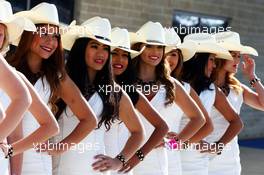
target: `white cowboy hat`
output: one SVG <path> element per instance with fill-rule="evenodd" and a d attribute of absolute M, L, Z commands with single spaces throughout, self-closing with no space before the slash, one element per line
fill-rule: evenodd
<path fill-rule="evenodd" d="M 164 29 L 160 23 L 158 22 L 154 22 L 150 21 L 141 26 L 141 28 L 135 33 L 131 33 L 130 35 L 131 39 L 131 43 L 132 45 L 136 43 L 143 43 L 151 45 L 160 45 L 165 46 L 165 36 Z"/>
<path fill-rule="evenodd" d="M 186 41 L 182 43 L 180 38 L 173 28 L 164 28 L 165 34 L 165 43 L 166 41 L 165 53 L 168 53 L 173 50 L 177 49 L 181 50 L 183 57 L 183 61 L 187 61 L 193 57 L 195 55 L 196 51 L 197 44 L 194 42 L 190 41 Z"/>
<path fill-rule="evenodd" d="M 220 32 L 215 34 L 215 37 L 218 44 L 226 49 L 230 51 L 239 51 L 244 54 L 250 54 L 256 56 L 258 56 L 258 52 L 253 48 L 249 46 L 245 46 L 241 44 L 240 39 L 239 33 L 231 31 L 226 31 L 228 32 Z"/>
<path fill-rule="evenodd" d="M 192 41 L 196 43 L 197 45 L 196 49 L 196 53 L 211 53 L 216 54 L 216 58 L 226 59 L 229 60 L 233 60 L 232 56 L 231 55 L 228 50 L 224 48 L 217 44 L 214 36 L 210 34 L 206 33 L 196 33 L 194 34 L 190 34 L 186 36 L 185 35 L 184 42 L 188 41 Z"/>
<path fill-rule="evenodd" d="M 72 47 L 76 39 L 84 37 L 90 38 L 96 40 L 101 43 L 111 46 L 112 46 L 111 39 L 111 25 L 108 19 L 99 17 L 97 16 L 98 17 L 94 17 L 87 20 L 80 25 L 78 25 L 72 26 L 70 30 L 64 34 L 62 35 L 62 39 L 63 47 L 68 50 L 70 50 Z"/>
<path fill-rule="evenodd" d="M 31 31 L 36 31 L 36 28 L 34 24 L 29 20 L 25 18 L 19 17 L 15 17 L 13 14 L 12 8 L 10 3 L 9 2 L 4 0 L 0 0 L 0 24 L 4 24 L 7 28 L 8 36 L 8 43 L 9 43 L 15 40 L 22 34 L 24 30 Z"/>
<path fill-rule="evenodd" d="M 116 48 L 129 52 L 131 56 L 131 58 L 134 58 L 141 54 L 144 49 L 143 48 L 140 52 L 133 50 L 131 50 L 130 42 L 130 38 L 129 33 L 127 29 L 123 29 L 116 27 L 114 28 L 113 28 L 111 33 L 112 41 L 112 50 L 116 49 Z"/>
<path fill-rule="evenodd" d="M 44 2 L 37 5 L 30 10 L 24 11 L 19 12 L 14 15 L 16 16 L 25 17 L 29 19 L 35 24 L 50 24 L 54 25 L 59 26 L 59 18 L 57 9 L 55 5 L 48 3 Z"/>

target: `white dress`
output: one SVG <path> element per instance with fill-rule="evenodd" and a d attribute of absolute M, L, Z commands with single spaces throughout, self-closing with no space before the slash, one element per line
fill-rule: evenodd
<path fill-rule="evenodd" d="M 105 139 L 104 137 L 106 155 L 110 156 L 111 157 L 116 157 L 123 149 L 130 135 L 129 131 L 124 123 L 119 121 L 120 120 L 116 120 L 111 126 L 111 128 L 109 131 L 105 132 Z M 118 173 L 114 171 L 111 171 L 111 175 L 118 175 Z M 125 174 L 128 175 L 132 175 L 132 171 L 128 173 Z"/>
<path fill-rule="evenodd" d="M 5 155 L 3 151 L 2 150 L 1 148 L 0 151 L 0 174 L 3 175 L 9 175 L 9 160 L 7 159 L 5 159 Z M 4 115 L 4 109 L 2 107 L 1 102 L 1 98 L 0 100 L 0 121 L 3 119 Z"/>
<path fill-rule="evenodd" d="M 235 138 L 226 145 L 221 155 L 210 155 L 209 168 L 209 175 L 240 175 L 241 173 L 240 154 L 237 135 Z M 228 121 L 226 121 L 226 120 L 217 109 L 213 108 L 211 118 L 215 128 L 213 132 L 207 137 L 207 141 L 211 142 L 215 142 L 219 140 L 225 132 L 229 125 Z M 238 114 L 240 111 L 243 101 L 243 94 L 242 92 L 238 93 L 231 89 L 229 94 L 227 98 L 232 105 Z"/>
<path fill-rule="evenodd" d="M 154 149 L 147 155 L 146 155 L 145 159 L 134 168 L 133 173 L 135 175 L 168 175 L 168 160 L 166 148 L 162 147 Z M 166 122 L 169 122 L 174 121 L 175 123 L 174 127 L 170 122 L 171 128 L 173 131 L 176 127 L 176 131 L 177 130 L 179 123 L 177 125 L 177 121 L 179 121 L 179 117 L 177 113 L 179 110 L 177 106 L 173 101 L 173 103 L 168 105 L 169 106 L 165 106 L 166 96 L 166 90 L 162 85 L 159 90 L 150 102 L 156 110 L 160 113 L 164 120 L 165 118 Z M 140 114 L 146 133 L 146 137 L 143 143 L 144 145 L 154 131 L 154 127 Z M 181 174 L 181 164 L 179 156 L 180 155 L 175 152 L 176 157 L 175 158 L 174 166 L 177 171 L 175 174 Z"/>
<path fill-rule="evenodd" d="M 185 150 L 181 150 L 182 171 L 182 175 L 193 175 L 197 174 L 206 175 L 208 174 L 209 158 L 208 154 L 202 153 L 201 152 L 193 148 L 188 148 Z M 211 84 L 209 88 L 213 90 L 206 90 L 200 93 L 199 97 L 210 116 L 211 111 L 215 101 L 215 88 L 214 84 Z M 183 129 L 185 127 L 189 120 L 186 116 L 183 116 L 181 123 L 181 127 L 179 128 Z"/>
<path fill-rule="evenodd" d="M 91 165 L 95 162 L 94 156 L 98 154 L 105 154 L 104 139 L 104 135 L 106 130 L 103 124 L 100 128 L 93 131 L 83 139 L 80 143 L 76 144 L 66 152 L 59 156 L 53 158 L 57 165 L 53 165 L 53 175 L 101 175 L 105 174 L 109 175 L 109 172 L 105 173 L 101 173 L 93 170 Z M 60 116 L 59 123 L 61 131 L 59 135 L 55 140 L 59 141 L 69 135 L 74 129 L 78 125 L 79 121 L 77 117 L 73 114 L 69 107 L 66 107 L 66 111 Z M 103 110 L 103 103 L 98 93 L 96 91 L 90 98 L 88 102 L 92 108 L 96 115 L 99 122 L 100 116 Z"/>
<path fill-rule="evenodd" d="M 29 149 L 23 153 L 22 174 L 20 175 L 52 175 L 51 156 L 42 153 L 38 153 L 33 149 Z M 39 128 L 40 125 L 38 123 L 34 117 L 30 112 L 26 112 L 22 120 L 23 133 L 23 137 L 27 136 Z M 35 83 L 34 87 L 35 89 L 38 93 L 43 101 L 47 104 L 49 99 L 50 93 L 50 87 L 48 83 L 44 77 L 43 81 L 42 83 L 42 79 L 40 79 Z M 3 92 L 0 95 L 0 101 L 3 102 L 3 106 L 6 107 L 9 105 L 10 101 L 9 97 Z"/>

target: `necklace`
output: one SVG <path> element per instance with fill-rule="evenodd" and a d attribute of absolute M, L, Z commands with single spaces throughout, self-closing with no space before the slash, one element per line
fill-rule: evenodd
<path fill-rule="evenodd" d="M 230 87 L 226 84 L 220 87 L 220 88 L 225 95 L 228 96 L 228 95 L 230 91 Z"/>
<path fill-rule="evenodd" d="M 157 85 L 158 83 L 158 81 L 157 80 L 147 81 L 143 81 L 142 79 L 138 78 L 136 80 L 137 85 L 138 84 L 144 86 L 148 85 L 149 86 Z"/>

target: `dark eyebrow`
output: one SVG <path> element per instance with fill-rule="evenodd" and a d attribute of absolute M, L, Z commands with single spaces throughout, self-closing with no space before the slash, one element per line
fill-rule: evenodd
<path fill-rule="evenodd" d="M 99 45 L 96 41 L 91 41 L 90 44 L 94 44 Z"/>

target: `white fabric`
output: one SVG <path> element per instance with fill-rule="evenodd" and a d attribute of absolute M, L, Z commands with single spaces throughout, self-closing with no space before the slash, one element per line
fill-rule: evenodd
<path fill-rule="evenodd" d="M 144 161 L 139 164 L 135 167 L 133 171 L 134 175 L 168 175 L 168 163 L 167 152 L 165 148 L 156 148 L 158 149 L 154 149 L 145 157 Z M 167 106 L 165 106 L 166 96 L 166 90 L 162 85 L 161 87 L 157 93 L 150 102 L 153 106 L 161 115 L 166 121 L 172 131 L 173 130 L 178 131 L 179 123 L 180 119 L 180 115 L 177 114 L 179 111 L 176 104 L 174 102 L 171 104 Z M 154 127 L 140 114 L 144 127 L 145 127 L 146 135 L 144 143 L 148 140 L 150 136 L 153 132 L 154 131 Z M 175 160 L 174 164 L 176 172 L 173 173 L 179 175 L 181 174 L 181 167 L 180 156 L 179 152 L 175 151 L 174 156 L 175 154 Z M 175 125 L 172 125 L 170 122 L 173 121 Z"/>
<path fill-rule="evenodd" d="M 0 151 L 0 174 L 3 175 L 9 175 L 9 160 L 7 159 L 5 159 L 5 155 L 3 151 L 2 150 L 1 148 Z"/>
<path fill-rule="evenodd" d="M 181 174 L 182 171 L 181 166 L 175 166 L 175 163 L 180 162 L 181 162 L 180 152 L 176 150 L 168 150 L 167 148 L 168 164 L 168 174 L 171 175 L 175 175 L 175 173 L 180 174 Z M 180 128 L 180 124 L 182 119 L 183 113 L 183 112 L 175 103 L 175 112 L 172 113 L 176 114 L 178 115 L 172 115 L 168 117 L 166 115 L 165 120 L 169 126 L 169 131 L 172 131 L 178 133 L 181 131 Z M 188 94 L 190 93 L 190 86 L 188 83 L 184 83 L 183 85 Z"/>
<path fill-rule="evenodd" d="M 83 139 L 80 143 L 73 147 L 68 151 L 56 158 L 58 163 L 57 167 L 53 167 L 53 174 L 56 175 L 101 175 L 105 174 L 109 175 L 109 172 L 105 173 L 101 173 L 93 170 L 91 165 L 95 162 L 94 156 L 98 154 L 105 154 L 104 140 L 105 128 L 103 124 L 100 129 L 96 129 Z M 65 112 L 60 116 L 59 123 L 61 131 L 58 137 L 60 138 L 64 138 L 70 134 L 78 124 L 79 122 L 78 118 L 73 114 L 71 110 L 67 107 Z M 100 116 L 103 110 L 103 103 L 97 91 L 88 101 L 90 105 L 95 113 L 99 122 Z"/>
<path fill-rule="evenodd" d="M 233 140 L 226 145 L 221 155 L 210 155 L 209 168 L 209 175 L 240 175 L 241 173 L 240 154 L 237 135 Z M 229 125 L 228 121 L 226 121 L 224 117 L 217 109 L 213 108 L 211 118 L 215 128 L 213 132 L 207 137 L 207 141 L 212 142 L 218 141 L 222 136 L 225 132 Z M 243 101 L 243 95 L 244 94 L 240 93 L 239 94 L 232 89 L 231 89 L 229 94 L 228 97 L 229 102 L 230 102 L 238 114 L 240 111 Z"/>
<path fill-rule="evenodd" d="M 22 175 L 51 175 L 52 173 L 51 160 L 51 156 L 42 153 L 38 153 L 33 149 L 29 149 L 23 153 Z M 23 137 L 27 136 L 39 128 L 39 124 L 38 123 L 34 117 L 30 112 L 26 112 L 22 120 L 23 132 Z M 42 100 L 43 100 L 47 105 L 50 94 L 50 88 L 48 83 L 45 78 L 44 78 L 42 83 L 42 79 L 40 79 L 35 83 L 34 87 L 35 89 L 39 94 Z M 5 108 L 9 105 L 10 101 L 9 97 L 3 92 L 1 92 L 0 96 L 0 100 Z"/>
<path fill-rule="evenodd" d="M 104 137 L 106 155 L 110 156 L 111 157 L 115 157 L 121 152 L 125 145 L 127 141 L 130 136 L 129 130 L 127 128 L 124 123 L 118 120 L 113 123 L 110 130 L 106 132 L 105 133 L 105 139 Z M 118 173 L 114 171 L 110 173 L 112 174 L 110 175 L 118 175 Z M 125 174 L 127 175 L 131 175 L 133 174 L 132 171 L 128 173 Z"/>
<path fill-rule="evenodd" d="M 209 160 L 209 156 L 205 153 L 201 153 L 197 150 L 193 149 L 186 149 L 188 150 L 183 150 L 181 151 L 182 171 L 182 175 L 192 175 L 196 174 L 207 175 L 208 173 Z M 199 97 L 205 108 L 210 115 L 211 111 L 215 101 L 215 95 L 216 93 L 214 84 L 210 84 L 210 90 L 206 90 L 200 93 Z M 182 119 L 180 129 L 183 129 L 186 125 L 188 123 L 189 119 L 184 115 Z"/>

